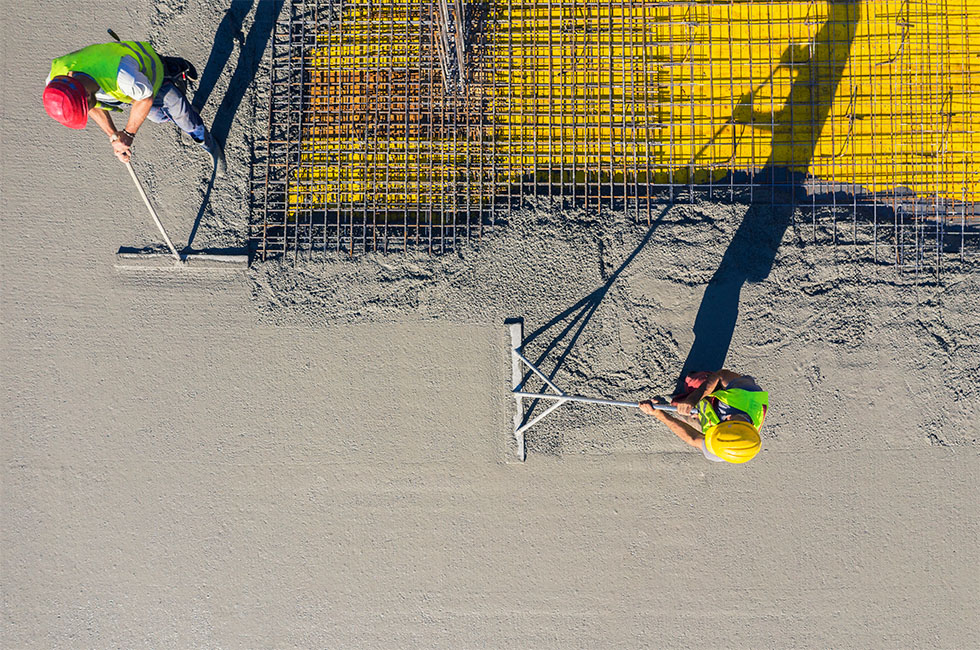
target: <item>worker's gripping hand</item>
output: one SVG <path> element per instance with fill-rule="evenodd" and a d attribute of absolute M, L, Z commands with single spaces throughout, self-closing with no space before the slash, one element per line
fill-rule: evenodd
<path fill-rule="evenodd" d="M 653 404 L 666 404 L 666 401 L 662 397 L 655 396 L 649 400 L 643 401 L 639 403 L 639 407 L 642 412 L 648 415 L 659 417 L 663 416 L 664 411 L 654 408 Z"/>
<path fill-rule="evenodd" d="M 112 148 L 115 155 L 119 160 L 125 163 L 130 161 L 131 155 L 131 148 L 133 141 L 132 137 L 124 131 L 117 131 L 118 138 L 111 141 Z"/>
<path fill-rule="evenodd" d="M 685 416 L 690 416 L 694 405 L 690 403 L 685 400 L 683 400 L 677 403 L 678 414 Z"/>

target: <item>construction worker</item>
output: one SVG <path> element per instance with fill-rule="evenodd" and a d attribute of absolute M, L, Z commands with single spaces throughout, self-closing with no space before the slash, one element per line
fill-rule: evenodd
<path fill-rule="evenodd" d="M 92 45 L 53 60 L 43 95 L 44 108 L 51 117 L 70 128 L 83 129 L 89 116 L 105 132 L 117 158 L 126 163 L 131 158 L 133 141 L 146 118 L 158 123 L 173 122 L 209 153 L 219 176 L 224 174 L 226 164 L 221 145 L 213 138 L 200 117 L 165 68 L 165 59 L 173 71 L 175 62 L 192 71 L 194 67 L 181 59 L 160 57 L 148 42 L 123 41 Z M 108 111 L 121 111 L 122 104 L 131 106 L 126 126 L 121 130 L 116 127 Z"/>
<path fill-rule="evenodd" d="M 640 403 L 640 410 L 661 420 L 675 435 L 688 444 L 701 450 L 707 459 L 717 462 L 743 463 L 752 459 L 761 449 L 760 429 L 766 414 L 769 394 L 759 387 L 753 377 L 722 369 L 715 372 L 698 372 L 687 375 L 683 391 L 672 398 L 672 404 L 677 407 L 677 417 L 663 410 L 655 409 L 652 405 L 665 403 L 662 398 L 656 397 Z M 696 407 L 697 417 L 692 416 L 692 410 Z"/>

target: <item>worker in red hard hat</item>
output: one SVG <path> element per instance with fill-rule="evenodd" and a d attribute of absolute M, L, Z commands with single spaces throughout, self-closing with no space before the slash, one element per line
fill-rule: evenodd
<path fill-rule="evenodd" d="M 92 45 L 53 60 L 43 95 L 44 110 L 54 119 L 70 128 L 81 129 L 85 127 L 89 117 L 106 133 L 117 158 L 127 163 L 132 155 L 132 146 L 139 129 L 146 119 L 159 123 L 173 122 L 209 153 L 219 175 L 225 172 L 225 161 L 221 145 L 213 137 L 168 70 L 164 61 L 147 42 L 123 41 Z M 121 111 L 124 105 L 130 105 L 130 113 L 125 127 L 117 130 L 109 111 Z M 181 59 L 167 59 L 168 63 Z"/>
<path fill-rule="evenodd" d="M 759 387 L 753 377 L 723 369 L 713 372 L 698 372 L 687 375 L 682 391 L 674 395 L 671 403 L 677 407 L 678 416 L 654 408 L 654 404 L 664 403 L 660 397 L 639 403 L 643 412 L 656 417 L 684 442 L 701 450 L 705 457 L 715 462 L 744 463 L 755 457 L 761 448 L 760 430 L 768 408 L 768 394 Z M 696 418 L 691 412 L 697 407 Z"/>

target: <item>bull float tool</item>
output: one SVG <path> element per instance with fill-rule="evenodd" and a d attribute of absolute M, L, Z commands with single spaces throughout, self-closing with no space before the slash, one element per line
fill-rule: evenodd
<path fill-rule="evenodd" d="M 127 161 L 125 164 L 131 178 L 169 250 L 169 254 L 153 250 L 122 247 L 117 250 L 115 268 L 120 269 L 149 268 L 181 268 L 192 267 L 196 269 L 227 270 L 248 269 L 248 255 L 244 248 L 224 249 L 221 253 L 191 250 L 190 241 L 182 254 L 178 252 L 168 235 L 131 163 Z M 179 57 L 160 56 L 165 68 L 164 74 L 184 93 L 189 82 L 197 79 L 197 71 L 190 62 Z M 211 180 L 212 186 L 218 169 L 218 159 L 212 155 L 214 167 Z M 121 42 L 120 37 L 111 28 L 106 31 L 116 42 Z M 210 196 L 210 184 L 206 196 Z M 171 257 L 173 262 L 169 263 Z"/>
<path fill-rule="evenodd" d="M 202 269 L 225 270 L 233 270 L 246 269 L 248 265 L 248 254 L 234 254 L 212 253 L 187 249 L 183 254 L 178 252 L 168 235 L 131 163 L 126 161 L 125 165 L 144 203 L 169 250 L 169 254 L 150 250 L 121 247 L 116 255 L 116 268 L 121 269 L 153 267 L 169 267 L 173 268 L 190 267 Z M 171 259 L 171 264 L 160 264 Z"/>
<path fill-rule="evenodd" d="M 512 371 L 513 388 L 510 393 L 515 397 L 517 408 L 514 418 L 514 435 L 517 446 L 518 459 L 524 461 L 526 457 L 525 432 L 563 404 L 570 402 L 586 403 L 629 408 L 639 408 L 639 402 L 595 398 L 568 394 L 563 391 L 523 354 L 523 319 L 509 319 L 506 323 L 510 327 L 511 341 Z M 543 411 L 525 423 L 524 399 L 539 400 L 550 400 L 554 402 Z M 525 367 L 546 384 L 554 393 L 534 392 L 525 390 Z M 652 404 L 653 408 L 664 411 L 677 412 L 677 407 L 664 404 Z M 697 410 L 692 410 L 692 414 L 696 414 Z"/>

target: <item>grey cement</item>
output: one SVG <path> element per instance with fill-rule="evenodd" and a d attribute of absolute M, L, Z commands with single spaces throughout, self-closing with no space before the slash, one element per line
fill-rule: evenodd
<path fill-rule="evenodd" d="M 746 207 L 682 206 L 666 212 L 629 264 L 615 273 L 649 233 L 629 217 L 534 206 L 454 256 L 376 256 L 254 268 L 246 274 L 115 273 L 115 248 L 154 243 L 154 227 L 101 134 L 58 128 L 29 97 L 39 96 L 49 57 L 104 38 L 104 28 L 146 37 L 205 66 L 216 32 L 234 33 L 224 7 L 198 0 L 90 5 L 48 0 L 4 5 L 0 130 L 2 141 L 0 260 L 2 492 L 0 496 L 0 646 L 5 648 L 616 647 L 917 647 L 977 647 L 978 559 L 977 270 L 951 262 L 938 286 L 872 263 L 864 250 L 831 246 L 802 226 L 788 230 L 767 279 L 745 285 L 727 366 L 754 374 L 773 395 L 762 457 L 742 467 L 712 465 L 637 412 L 567 405 L 528 435 L 528 462 L 513 460 L 507 316 L 524 316 L 529 336 L 606 284 L 607 289 L 555 376 L 566 390 L 631 400 L 670 391 L 693 339 L 691 327 L 707 282 Z M 246 220 L 248 160 L 261 123 L 262 95 L 237 68 L 256 48 L 248 2 L 232 6 L 246 19 L 202 113 L 208 123 L 231 85 L 245 83 L 228 138 L 229 180 L 213 189 L 194 242 L 198 247 L 241 244 Z M 135 160 L 176 240 L 187 239 L 207 188 L 207 159 L 170 128 L 148 124 L 139 134 Z M 527 350 L 550 372 L 572 337 L 559 335 L 575 311 L 530 340 Z"/>
<path fill-rule="evenodd" d="M 425 320 L 501 324 L 508 317 L 524 317 L 527 353 L 567 392 L 628 401 L 672 393 L 693 340 L 692 328 L 705 287 L 747 206 L 679 205 L 657 214 L 651 227 L 621 213 L 596 214 L 544 204 L 521 212 L 478 244 L 451 256 L 328 256 L 326 262 L 263 264 L 252 273 L 253 295 L 264 321 L 276 323 L 388 322 L 407 312 Z M 977 428 L 972 407 L 980 393 L 972 378 L 980 353 L 980 314 L 973 303 L 980 287 L 976 260 L 948 261 L 940 285 L 869 258 L 871 248 L 813 244 L 810 218 L 798 213 L 797 225 L 784 238 L 772 273 L 767 281 L 747 284 L 741 293 L 738 323 L 726 366 L 756 377 L 772 394 L 772 408 L 765 431 L 767 452 L 840 449 L 852 445 L 906 449 L 945 445 L 977 450 Z M 635 411 L 569 404 L 527 433 L 530 451 L 559 454 L 668 451 L 677 442 L 651 433 L 644 417 Z"/>

